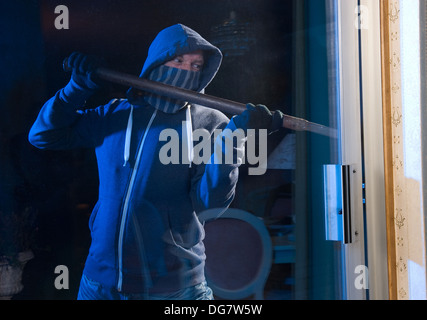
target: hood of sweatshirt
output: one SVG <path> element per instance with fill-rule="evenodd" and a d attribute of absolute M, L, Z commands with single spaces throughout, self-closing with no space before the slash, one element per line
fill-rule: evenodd
<path fill-rule="evenodd" d="M 220 50 L 206 40 L 199 34 L 190 28 L 181 24 L 176 24 L 160 31 L 151 44 L 149 48 L 147 57 L 139 77 L 144 78 L 148 78 L 152 70 L 178 56 L 198 50 L 202 50 L 204 54 L 204 64 L 200 76 L 200 85 L 196 92 L 202 92 L 214 78 L 220 67 L 223 56 Z M 190 105 L 188 105 L 186 112 L 186 130 L 185 134 L 188 145 L 190 164 L 190 168 L 193 157 L 192 151 L 193 147 Z M 133 106 L 132 108 L 129 117 L 126 133 L 124 152 L 124 167 L 127 164 L 130 154 L 131 135 L 133 122 Z M 127 93 L 128 99 L 131 104 L 142 105 L 146 104 L 144 97 L 137 89 L 130 88 Z"/>
<path fill-rule="evenodd" d="M 201 49 L 204 53 L 204 65 L 200 77 L 200 87 L 195 91 L 202 92 L 206 88 L 213 79 L 218 71 L 222 61 L 223 56 L 220 50 L 206 40 L 199 34 L 187 26 L 181 24 L 177 24 L 164 29 L 158 33 L 149 48 L 147 57 L 139 77 L 146 79 L 152 70 L 177 56 L 192 52 Z M 130 88 L 128 92 L 129 101 L 136 104 L 139 100 L 137 92 L 134 88 Z"/>

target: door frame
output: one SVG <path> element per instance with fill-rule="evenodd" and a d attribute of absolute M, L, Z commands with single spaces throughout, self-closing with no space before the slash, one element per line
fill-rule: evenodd
<path fill-rule="evenodd" d="M 388 279 L 386 204 L 385 164 L 384 159 L 383 119 L 382 72 L 382 48 L 381 25 L 381 0 L 360 0 L 360 5 L 363 9 L 363 15 L 361 19 L 365 19 L 365 26 L 359 30 L 361 39 L 361 62 L 362 84 L 363 136 L 365 137 L 363 145 L 365 168 L 364 178 L 366 233 L 366 246 L 369 271 L 369 299 L 374 300 L 384 300 L 389 298 Z"/>
<path fill-rule="evenodd" d="M 341 129 L 342 163 L 354 165 L 354 177 L 351 189 L 353 201 L 354 234 L 356 242 L 345 246 L 346 299 L 388 299 L 387 248 L 387 235 L 385 205 L 385 188 L 382 113 L 381 25 L 380 12 L 380 0 L 339 0 L 339 6 L 340 46 L 341 122 Z M 366 273 L 366 286 L 361 289 L 356 284 L 362 270 Z M 363 265 L 364 269 L 356 268 Z"/>
<path fill-rule="evenodd" d="M 381 27 L 380 0 L 340 0 L 339 5 L 341 88 L 342 164 L 355 165 L 355 170 L 352 188 L 354 218 L 356 242 L 345 247 L 345 266 L 347 299 L 388 299 L 387 254 L 387 235 L 385 205 L 385 188 L 382 113 Z M 359 266 L 366 266 L 364 270 L 368 272 L 366 289 L 357 288 L 356 282 L 360 274 L 355 270 Z M 359 123 L 353 119 L 360 119 Z"/>
<path fill-rule="evenodd" d="M 336 69 L 336 76 L 330 76 L 333 92 L 329 108 L 334 108 L 339 114 L 338 123 L 330 123 L 338 128 L 340 140 L 333 152 L 338 152 L 339 156 L 336 163 L 352 166 L 351 175 L 353 244 L 337 244 L 341 258 L 336 262 L 340 271 L 337 291 L 342 300 L 388 299 L 387 248 L 387 234 L 385 208 L 385 191 L 382 112 L 382 91 L 380 0 L 325 0 L 329 11 L 334 9 L 336 17 L 327 22 L 327 28 L 335 28 L 336 39 L 329 39 L 335 53 L 329 58 Z M 295 91 L 300 112 L 297 116 L 306 117 L 303 107 L 306 103 L 303 83 L 307 64 L 302 53 L 296 54 Z M 305 288 L 309 287 L 306 278 L 307 251 L 297 250 L 297 261 L 300 266 L 296 271 L 296 299 L 307 299 Z M 299 219 L 297 226 L 297 243 L 303 243 L 302 247 L 306 247 L 307 218 L 303 213 L 307 210 L 305 202 L 296 199 L 296 209 Z M 307 152 L 305 145 L 306 134 L 298 133 L 297 139 L 301 140 L 297 154 L 298 163 L 303 163 Z M 301 182 L 298 194 L 302 194 L 307 185 L 303 183 L 307 178 L 303 170 L 296 171 L 296 179 Z M 302 18 L 305 1 L 296 0 L 295 13 Z M 358 288 L 359 275 L 365 277 L 365 288 Z M 305 48 L 299 41 L 300 37 L 295 37 L 298 41 L 294 43 L 298 52 Z M 298 33 L 303 29 L 302 22 L 294 28 Z M 361 270 L 368 274 L 360 274 Z"/>
<path fill-rule="evenodd" d="M 351 197 L 351 219 L 353 242 L 342 246 L 344 271 L 343 292 L 343 299 L 352 300 L 362 300 L 367 299 L 367 290 L 356 288 L 355 282 L 357 266 L 366 266 L 365 249 L 364 213 L 363 196 L 363 177 L 364 171 L 362 151 L 362 122 L 361 105 L 362 101 L 361 97 L 360 48 L 360 34 L 356 24 L 358 17 L 355 13 L 359 5 L 358 0 L 337 0 L 338 17 L 339 87 L 339 107 L 340 159 L 341 165 L 351 165 L 350 187 Z"/>

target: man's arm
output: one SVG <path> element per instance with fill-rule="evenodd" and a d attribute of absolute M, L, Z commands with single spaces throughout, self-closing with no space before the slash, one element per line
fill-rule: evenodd
<path fill-rule="evenodd" d="M 195 211 L 199 213 L 206 209 L 215 208 L 228 208 L 234 198 L 236 183 L 237 185 L 239 171 L 238 169 L 243 160 L 244 150 L 244 145 L 246 140 L 243 134 L 233 134 L 237 129 L 232 119 L 222 131 L 220 135 L 214 140 L 212 148 L 213 152 L 207 164 L 197 166 L 197 172 L 192 181 L 192 186 L 191 195 Z M 233 136 L 236 137 L 237 142 L 233 144 Z M 232 162 L 227 160 L 232 158 Z"/>
<path fill-rule="evenodd" d="M 239 172 L 238 168 L 243 163 L 244 151 L 248 129 L 256 129 L 254 130 L 266 129 L 270 133 L 274 132 L 280 128 L 283 117 L 283 115 L 279 110 L 272 114 L 268 108 L 262 105 L 256 105 L 248 104 L 247 109 L 240 115 L 233 117 L 223 131 L 214 141 L 213 153 L 208 164 L 204 166 L 192 180 L 192 190 L 191 194 L 196 212 L 199 213 L 204 210 L 212 208 L 220 208 L 227 209 L 234 198 Z"/>
<path fill-rule="evenodd" d="M 41 110 L 29 133 L 29 141 L 35 146 L 40 148 L 59 149 L 71 148 L 78 146 L 90 146 L 90 141 L 88 141 L 84 128 L 90 128 L 90 123 L 85 124 L 80 123 L 79 130 L 76 131 L 78 120 L 83 118 L 82 113 L 78 111 L 84 104 L 87 99 L 93 94 L 99 85 L 92 79 L 91 71 L 95 69 L 96 63 L 90 58 L 84 55 L 77 53 L 73 53 L 68 60 L 69 65 L 73 68 L 72 76 L 68 84 L 62 89 L 57 92 L 56 95 L 47 101 Z M 86 122 L 90 122 L 90 112 L 86 112 Z"/>

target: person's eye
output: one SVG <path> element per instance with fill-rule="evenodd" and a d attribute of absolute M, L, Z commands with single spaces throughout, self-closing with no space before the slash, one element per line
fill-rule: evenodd
<path fill-rule="evenodd" d="M 202 65 L 200 64 L 192 64 L 192 68 L 196 70 L 201 70 L 202 69 Z"/>
<path fill-rule="evenodd" d="M 181 64 L 182 62 L 182 58 L 177 57 L 173 59 L 173 62 L 177 64 Z"/>

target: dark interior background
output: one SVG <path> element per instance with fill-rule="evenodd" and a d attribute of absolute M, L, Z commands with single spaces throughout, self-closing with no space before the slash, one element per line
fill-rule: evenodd
<path fill-rule="evenodd" d="M 56 0 L 18 0 L 0 3 L 0 67 L 2 74 L 0 78 L 0 153 L 0 209 L 2 213 L 19 210 L 26 206 L 36 207 L 37 213 L 35 221 L 37 233 L 32 247 L 36 257 L 27 264 L 24 276 L 24 290 L 14 299 L 75 299 L 80 278 L 90 241 L 87 224 L 91 210 L 97 199 L 98 186 L 96 164 L 92 150 L 55 151 L 41 151 L 34 148 L 27 141 L 28 131 L 44 102 L 68 82 L 70 75 L 62 70 L 62 60 L 75 50 L 102 57 L 110 68 L 137 75 L 141 70 L 149 45 L 159 31 L 175 23 L 182 23 L 194 29 L 207 39 L 212 40 L 212 28 L 224 23 L 234 10 L 238 22 L 246 22 L 254 26 L 256 43 L 245 54 L 236 58 L 226 55 L 218 75 L 207 89 L 206 93 L 242 102 L 260 103 L 287 113 L 292 113 L 291 75 L 292 71 L 292 0 L 249 0 L 245 1 L 205 0 L 90 0 L 86 1 Z M 261 177 L 247 177 L 242 167 L 242 176 L 234 206 L 245 207 L 239 192 L 245 193 L 281 182 L 282 176 L 269 172 Z M 108 102 L 111 98 L 124 97 L 127 88 L 111 85 L 107 85 L 88 101 L 92 107 Z M 70 272 L 70 290 L 56 290 L 53 284 L 56 276 L 54 270 L 57 265 L 66 265 Z M 66 5 L 69 10 L 69 30 L 57 30 L 53 24 L 57 15 L 54 11 L 57 5 Z M 281 130 L 269 142 L 269 151 L 287 133 Z"/>

